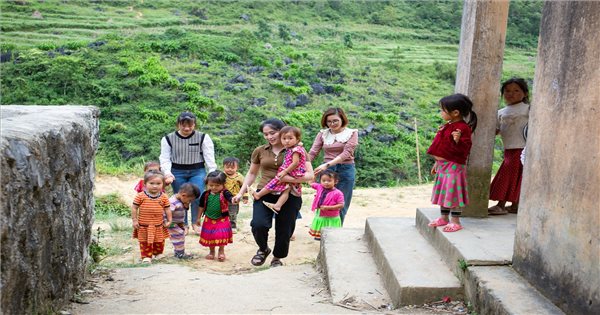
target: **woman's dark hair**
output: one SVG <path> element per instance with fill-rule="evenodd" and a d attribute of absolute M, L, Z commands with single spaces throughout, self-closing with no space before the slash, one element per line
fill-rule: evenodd
<path fill-rule="evenodd" d="M 196 115 L 191 112 L 187 111 L 183 111 L 178 117 L 177 120 L 177 124 L 187 123 L 190 122 L 194 124 L 196 124 Z"/>
<path fill-rule="evenodd" d="M 290 133 L 294 135 L 299 142 L 301 139 L 302 133 L 300 129 L 296 127 L 292 126 L 285 126 L 278 132 L 280 132 L 280 136 L 282 136 L 285 134 Z"/>
<path fill-rule="evenodd" d="M 181 185 L 178 191 L 178 193 L 185 193 L 186 195 L 193 196 L 196 198 L 200 197 L 201 194 L 200 193 L 199 187 L 192 183 L 185 183 Z"/>
<path fill-rule="evenodd" d="M 449 113 L 457 109 L 465 121 L 468 118 L 467 123 L 470 127 L 473 132 L 474 132 L 477 126 L 477 117 L 476 113 L 472 110 L 473 104 L 471 100 L 465 95 L 457 93 L 452 95 L 447 96 L 440 99 L 439 103 L 441 107 L 445 112 Z"/>
<path fill-rule="evenodd" d="M 259 129 L 260 132 L 263 132 L 264 127 L 268 126 L 273 129 L 278 131 L 282 129 L 282 128 L 287 125 L 281 120 L 276 118 L 270 118 L 261 122 Z"/>
<path fill-rule="evenodd" d="M 327 176 L 331 177 L 334 181 L 335 182 L 339 180 L 338 174 L 332 170 L 326 169 L 321 173 L 321 177 L 323 176 Z"/>
<path fill-rule="evenodd" d="M 522 78 L 518 78 L 514 77 L 509 79 L 502 83 L 500 91 L 501 91 L 501 95 L 503 95 L 505 89 L 508 85 L 513 83 L 518 85 L 519 87 L 523 92 L 525 94 L 523 100 L 522 98 L 522 102 L 529 104 L 529 91 L 527 82 Z"/>
<path fill-rule="evenodd" d="M 219 184 L 224 185 L 226 181 L 226 174 L 221 171 L 217 170 L 210 172 L 207 176 L 205 180 L 205 184 L 207 184 L 210 182 L 216 183 Z"/>
<path fill-rule="evenodd" d="M 333 108 L 328 108 L 323 114 L 321 120 L 321 126 L 324 128 L 328 128 L 327 121 L 327 117 L 331 115 L 337 115 L 341 118 L 341 122 L 342 126 L 343 127 L 347 126 L 348 122 L 348 119 L 345 113 L 342 108 L 336 107 L 335 108 L 331 107 Z"/>

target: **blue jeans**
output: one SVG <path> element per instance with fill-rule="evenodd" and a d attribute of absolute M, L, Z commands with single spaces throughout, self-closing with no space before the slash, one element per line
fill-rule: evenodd
<path fill-rule="evenodd" d="M 346 215 L 351 202 L 353 190 L 355 185 L 356 170 L 354 164 L 338 164 L 328 168 L 328 169 L 337 173 L 339 181 L 335 188 L 339 189 L 344 195 L 344 208 L 340 211 L 340 215 L 342 223 L 343 224 Z"/>
<path fill-rule="evenodd" d="M 200 189 L 200 193 L 204 192 L 205 186 L 206 168 L 201 168 L 199 169 L 190 170 L 186 170 L 172 169 L 171 171 L 175 178 L 174 183 L 173 181 L 172 186 L 174 193 L 177 193 L 182 185 L 185 183 L 191 183 L 195 185 Z M 190 206 L 192 218 L 191 224 L 195 224 L 198 216 L 199 198 L 198 197 Z M 184 222 L 187 226 L 188 218 L 187 211 Z"/>

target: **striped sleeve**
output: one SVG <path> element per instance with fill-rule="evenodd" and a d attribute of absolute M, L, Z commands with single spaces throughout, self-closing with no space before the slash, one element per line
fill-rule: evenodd
<path fill-rule="evenodd" d="M 142 204 L 143 200 L 143 193 L 141 192 L 137 194 L 133 201 L 133 205 L 141 206 L 140 205 Z"/>
<path fill-rule="evenodd" d="M 170 208 L 170 202 L 168 197 L 166 193 L 162 193 L 161 196 L 160 203 L 163 208 Z"/>

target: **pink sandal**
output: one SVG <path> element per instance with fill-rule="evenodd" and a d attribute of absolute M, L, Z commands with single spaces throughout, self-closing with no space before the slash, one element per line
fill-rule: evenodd
<path fill-rule="evenodd" d="M 464 228 L 459 224 L 453 223 L 451 223 L 444 227 L 443 231 L 446 232 L 455 232 L 460 230 Z"/>
<path fill-rule="evenodd" d="M 440 217 L 432 221 L 427 225 L 431 227 L 446 226 L 449 222 Z"/>

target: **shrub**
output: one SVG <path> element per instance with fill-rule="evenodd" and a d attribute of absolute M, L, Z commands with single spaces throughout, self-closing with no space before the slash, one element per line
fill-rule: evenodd
<path fill-rule="evenodd" d="M 271 34 L 271 28 L 268 23 L 264 20 L 260 20 L 258 23 L 258 29 L 255 33 L 256 37 L 261 39 L 263 40 L 267 40 L 270 38 Z"/>
<path fill-rule="evenodd" d="M 436 61 L 432 64 L 435 70 L 436 77 L 441 80 L 449 82 L 452 84 L 455 84 L 456 76 L 456 64 L 454 63 L 444 63 Z"/>
<path fill-rule="evenodd" d="M 72 41 L 65 44 L 64 47 L 71 50 L 76 50 L 86 46 L 88 44 L 84 41 Z"/>
<path fill-rule="evenodd" d="M 37 45 L 37 48 L 44 51 L 55 50 L 57 47 L 56 43 L 50 42 L 44 42 Z"/>
<path fill-rule="evenodd" d="M 279 36 L 284 42 L 292 40 L 291 39 L 290 30 L 288 26 L 284 24 L 279 24 L 278 27 L 278 32 Z"/>
<path fill-rule="evenodd" d="M 95 212 L 97 216 L 99 214 L 104 215 L 108 215 L 113 214 L 119 216 L 131 216 L 131 208 L 124 203 L 120 198 L 118 194 L 114 193 L 101 196 L 95 198 Z"/>
<path fill-rule="evenodd" d="M 352 47 L 353 49 L 352 35 L 350 33 L 346 33 L 343 38 L 344 46 L 351 49 Z"/>
<path fill-rule="evenodd" d="M 89 247 L 89 254 L 95 264 L 99 263 L 107 254 L 107 249 L 103 246 L 100 244 L 100 240 L 104 231 L 99 227 L 98 226 L 96 237 L 91 240 Z"/>
<path fill-rule="evenodd" d="M 296 64 L 291 64 L 289 70 L 283 73 L 284 77 L 288 79 L 303 79 L 310 80 L 315 78 L 316 72 L 314 68 L 309 64 L 304 64 L 300 65 Z"/>

